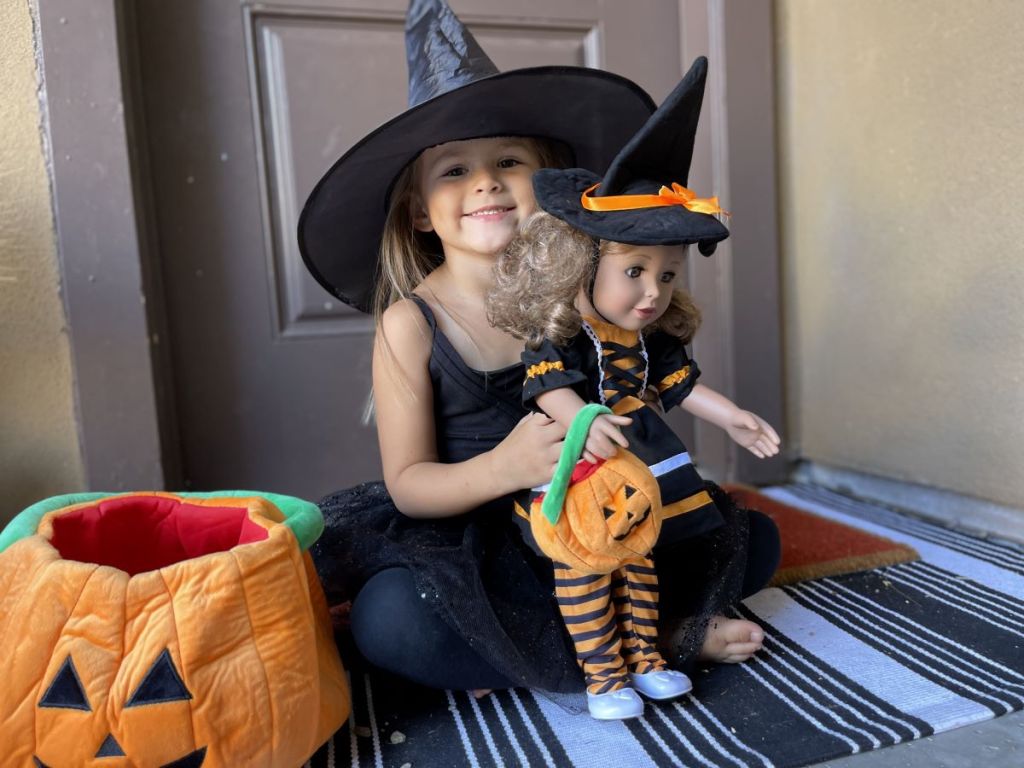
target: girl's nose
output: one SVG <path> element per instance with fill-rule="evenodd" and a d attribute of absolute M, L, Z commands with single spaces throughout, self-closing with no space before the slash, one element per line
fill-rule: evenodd
<path fill-rule="evenodd" d="M 476 173 L 474 179 L 474 187 L 477 191 L 484 192 L 495 191 L 500 188 L 500 181 L 497 175 L 488 168 L 483 168 Z"/>

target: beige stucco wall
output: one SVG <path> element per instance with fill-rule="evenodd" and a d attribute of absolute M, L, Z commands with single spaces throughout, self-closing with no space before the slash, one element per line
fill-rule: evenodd
<path fill-rule="evenodd" d="M 40 130 L 32 20 L 27 0 L 0 3 L 0 226 L 0 445 L 0 525 L 26 505 L 50 495 L 82 490 L 84 482 L 74 414 L 72 374 L 69 345 L 64 326 L 64 312 L 59 293 L 59 279 L 52 209 Z"/>
<path fill-rule="evenodd" d="M 781 201 L 783 225 L 789 425 L 799 454 L 814 461 L 941 488 L 1024 508 L 1024 111 L 1024 4 L 1013 0 L 962 3 L 958 0 L 780 0 L 777 5 Z"/>

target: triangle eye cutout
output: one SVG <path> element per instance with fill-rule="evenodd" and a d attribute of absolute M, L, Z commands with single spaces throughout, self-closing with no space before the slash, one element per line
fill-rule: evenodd
<path fill-rule="evenodd" d="M 140 684 L 125 705 L 126 708 L 174 701 L 187 700 L 192 698 L 174 665 L 168 649 L 165 648 L 153 664 Z"/>
<path fill-rule="evenodd" d="M 91 711 L 90 707 L 72 658 L 69 654 L 60 668 L 38 704 L 39 707 L 48 708 L 64 708 Z"/>
<path fill-rule="evenodd" d="M 624 487 L 626 500 L 636 493 L 637 489 L 629 485 L 625 485 Z"/>
<path fill-rule="evenodd" d="M 616 514 L 616 510 L 612 509 L 608 507 L 603 507 L 602 509 L 605 519 L 607 520 Z"/>

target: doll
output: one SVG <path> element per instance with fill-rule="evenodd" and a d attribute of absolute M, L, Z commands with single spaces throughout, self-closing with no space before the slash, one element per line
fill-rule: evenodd
<path fill-rule="evenodd" d="M 618 155 L 603 178 L 583 169 L 537 171 L 532 179 L 540 212 L 531 217 L 496 265 L 495 287 L 489 295 L 489 316 L 494 326 L 526 341 L 523 401 L 569 428 L 587 403 L 600 403 L 612 411 L 594 416 L 581 452 L 585 464 L 614 458 L 628 448 L 658 480 L 659 545 L 697 536 L 721 524 L 721 516 L 683 445 L 649 401 L 654 393 L 664 411 L 679 405 L 727 430 L 732 438 L 761 458 L 777 454 L 779 437 L 767 422 L 696 382 L 700 371 L 684 350 L 699 325 L 700 314 L 689 295 L 674 286 L 685 265 L 686 246 L 696 242 L 701 253 L 709 256 L 729 232 L 714 214 L 722 214 L 716 198 L 701 199 L 685 188 L 706 76 L 706 60 L 700 57 L 673 92 Z M 659 588 L 651 557 L 640 556 L 609 575 L 610 585 L 555 562 L 555 591 L 586 679 L 591 714 L 607 719 L 637 716 L 643 704 L 631 687 L 653 699 L 672 698 L 690 689 L 686 675 L 668 670 L 656 649 Z M 612 646 L 622 646 L 621 658 L 609 658 Z M 581 585 L 594 583 L 593 590 L 584 594 Z"/>

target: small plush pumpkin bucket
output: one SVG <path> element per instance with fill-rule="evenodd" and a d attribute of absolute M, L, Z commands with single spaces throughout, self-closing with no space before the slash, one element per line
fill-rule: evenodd
<path fill-rule="evenodd" d="M 177 494 L 161 493 L 89 494 L 51 498 L 24 511 L 0 535 L 0 681 L 0 737 L 5 765 L 61 767 L 98 764 L 185 768 L 300 765 L 343 724 L 351 710 L 347 682 L 333 639 L 324 597 L 306 548 L 318 537 L 324 523 L 316 506 L 291 497 L 247 492 Z"/>
<path fill-rule="evenodd" d="M 536 494 L 531 500 L 529 516 L 530 532 L 537 547 L 549 558 L 587 574 L 608 574 L 628 562 L 647 556 L 657 540 L 661 525 L 661 503 L 658 483 L 647 466 L 629 451 L 620 448 L 613 458 L 596 464 L 578 462 L 591 422 L 602 413 L 610 413 L 609 409 L 593 404 L 584 407 L 575 419 L 566 437 L 561 458 L 550 487 L 542 494 Z"/>

